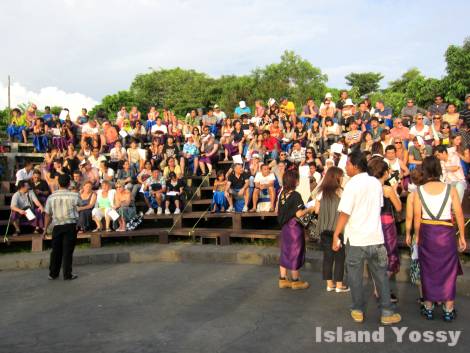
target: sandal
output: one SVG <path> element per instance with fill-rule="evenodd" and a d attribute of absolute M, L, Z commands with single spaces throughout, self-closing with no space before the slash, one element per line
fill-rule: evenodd
<path fill-rule="evenodd" d="M 95 228 L 97 229 L 92 230 L 92 233 L 101 232 L 102 230 L 101 226 L 100 228 Z"/>
<path fill-rule="evenodd" d="M 39 234 L 40 232 L 40 228 L 38 227 L 36 227 L 33 232 L 33 234 Z"/>
<path fill-rule="evenodd" d="M 110 232 L 113 230 L 110 228 L 106 228 L 105 232 Z"/>

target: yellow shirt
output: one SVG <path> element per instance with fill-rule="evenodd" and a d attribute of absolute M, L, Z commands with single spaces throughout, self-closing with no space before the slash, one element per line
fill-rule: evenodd
<path fill-rule="evenodd" d="M 283 111 L 286 115 L 290 115 L 295 113 L 295 106 L 293 102 L 292 101 L 288 101 L 285 105 L 281 104 L 280 107 L 281 111 Z"/>
<path fill-rule="evenodd" d="M 456 126 L 458 122 L 459 118 L 459 113 L 455 113 L 451 114 L 447 113 L 443 115 L 443 120 L 444 122 L 448 122 L 451 126 Z"/>

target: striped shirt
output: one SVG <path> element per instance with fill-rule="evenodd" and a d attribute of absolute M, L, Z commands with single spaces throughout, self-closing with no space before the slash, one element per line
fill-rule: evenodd
<path fill-rule="evenodd" d="M 75 223 L 78 221 L 79 215 L 77 209 L 79 202 L 79 197 L 78 193 L 63 189 L 59 189 L 49 196 L 46 203 L 45 210 L 46 214 L 52 215 L 52 220 L 55 225 L 62 225 L 66 224 Z"/>

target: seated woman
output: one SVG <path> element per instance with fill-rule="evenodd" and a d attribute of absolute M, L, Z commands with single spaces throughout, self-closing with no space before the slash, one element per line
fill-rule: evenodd
<path fill-rule="evenodd" d="M 228 204 L 227 197 L 228 199 L 228 194 L 226 190 L 227 181 L 223 170 L 219 170 L 217 173 L 217 178 L 214 182 L 213 193 L 213 197 L 211 205 L 211 213 L 215 213 L 216 211 L 225 212 Z"/>
<path fill-rule="evenodd" d="M 208 139 L 208 140 L 203 142 L 201 148 L 201 154 L 199 160 L 199 166 L 201 170 L 202 175 L 206 175 L 206 166 L 207 168 L 207 173 L 209 176 L 212 172 L 212 165 L 217 162 L 218 157 L 218 153 L 219 145 L 215 139 L 215 138 L 212 134 Z"/>
<path fill-rule="evenodd" d="M 111 232 L 111 217 L 110 213 L 115 209 L 115 190 L 111 188 L 109 182 L 103 181 L 101 189 L 97 191 L 97 199 L 94 207 L 92 211 L 92 215 L 97 227 L 93 232 L 98 232 L 102 230 L 102 219 L 105 218 L 105 226 L 106 232 Z"/>
<path fill-rule="evenodd" d="M 291 121 L 287 120 L 284 122 L 283 137 L 281 141 L 281 150 L 285 152 L 289 152 L 292 145 L 292 141 L 293 141 L 295 136 L 294 129 L 292 125 Z"/>
<path fill-rule="evenodd" d="M 152 167 L 158 167 L 164 159 L 163 149 L 164 145 L 160 143 L 158 139 L 154 138 L 151 145 L 148 150 L 147 152 L 148 158 L 149 158 L 152 165 Z"/>
<path fill-rule="evenodd" d="M 185 165 L 188 165 L 192 164 L 192 174 L 197 175 L 199 164 L 199 148 L 194 142 L 193 136 L 189 135 L 187 138 L 187 142 L 183 145 L 182 155 L 180 158 L 180 166 L 182 171 L 185 172 Z"/>
<path fill-rule="evenodd" d="M 64 163 L 64 167 L 65 167 L 72 173 L 79 170 L 80 160 L 77 156 L 77 152 L 76 152 L 74 147 L 71 143 L 67 147 L 67 151 L 65 157 Z"/>
<path fill-rule="evenodd" d="M 264 144 L 264 138 L 262 134 L 259 134 L 255 135 L 248 147 L 247 156 L 247 160 L 252 160 L 254 155 L 258 155 L 261 159 L 263 161 L 266 154 L 266 148 Z"/>
<path fill-rule="evenodd" d="M 17 236 L 20 234 L 21 230 L 20 226 L 30 226 L 34 227 L 34 233 L 39 233 L 44 226 L 44 209 L 35 194 L 30 188 L 28 180 L 21 180 L 18 184 L 18 191 L 13 194 L 10 206 L 11 210 L 11 220 L 15 230 L 12 236 Z M 27 212 L 29 209 L 35 217 L 31 220 L 27 218 Z"/>
<path fill-rule="evenodd" d="M 233 156 L 238 154 L 242 156 L 243 149 L 243 145 L 245 141 L 245 137 L 242 128 L 241 122 L 237 119 L 234 124 L 234 128 L 228 141 L 224 146 L 225 158 L 224 160 L 227 161 L 229 158 L 229 156 Z"/>
<path fill-rule="evenodd" d="M 167 215 L 171 214 L 170 210 L 170 206 L 174 204 L 175 208 L 174 213 L 176 215 L 181 213 L 180 206 L 181 208 L 181 197 L 184 190 L 184 186 L 182 180 L 178 179 L 176 173 L 170 171 L 169 175 L 169 179 L 167 183 L 166 183 L 165 212 Z"/>
<path fill-rule="evenodd" d="M 95 206 L 96 200 L 96 193 L 92 189 L 93 185 L 91 181 L 86 181 L 83 185 L 79 193 L 79 205 L 77 209 L 79 213 L 79 219 L 77 225 L 79 229 L 79 233 L 82 233 L 91 230 L 92 226 L 92 211 Z"/>
<path fill-rule="evenodd" d="M 101 138 L 101 143 L 104 148 L 105 151 L 108 152 L 113 148 L 115 144 L 119 139 L 119 135 L 117 129 L 113 126 L 112 126 L 110 122 L 106 121 L 102 124 L 103 132 Z"/>
<path fill-rule="evenodd" d="M 134 170 L 130 168 L 130 164 L 129 161 L 125 160 L 121 168 L 117 170 L 116 180 L 124 184 L 125 188 L 131 191 L 132 200 L 135 201 L 136 196 L 141 186 L 140 185 L 137 180 L 137 178 Z"/>
<path fill-rule="evenodd" d="M 18 108 L 14 108 L 11 112 L 11 119 L 10 123 L 7 128 L 7 132 L 9 139 L 11 142 L 15 139 L 19 141 L 27 142 L 27 136 L 25 130 L 27 126 L 25 116 L 21 114 L 21 112 Z"/>
<path fill-rule="evenodd" d="M 33 127 L 33 143 L 35 151 L 38 152 L 42 153 L 46 152 L 48 146 L 47 127 L 44 123 L 44 121 L 41 117 L 35 120 L 37 121 Z"/>
<path fill-rule="evenodd" d="M 176 175 L 178 179 L 182 177 L 182 171 L 179 165 L 176 164 L 176 161 L 174 157 L 170 157 L 168 160 L 168 165 L 164 168 L 163 173 L 164 178 L 169 178 L 169 177 L 172 172 Z"/>
<path fill-rule="evenodd" d="M 133 201 L 132 196 L 130 191 L 124 187 L 124 183 L 121 181 L 116 182 L 116 186 L 115 203 L 116 209 L 120 216 L 118 221 L 119 223 L 119 228 L 115 231 L 122 232 L 128 230 L 128 224 L 136 218 L 137 214 L 136 209 Z"/>

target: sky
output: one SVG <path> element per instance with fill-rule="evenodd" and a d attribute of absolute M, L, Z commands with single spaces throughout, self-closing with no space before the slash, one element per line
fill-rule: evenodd
<path fill-rule="evenodd" d="M 379 71 L 385 75 L 382 87 L 412 67 L 417 67 L 427 76 L 440 78 L 445 72 L 444 52 L 450 44 L 461 45 L 465 37 L 470 36 L 470 0 L 450 0 L 446 1 L 358 0 L 343 1 L 331 0 L 226 0 L 0 0 L 0 109 L 7 104 L 6 91 L 8 74 L 12 79 L 12 105 L 33 100 L 39 105 L 66 105 L 74 111 L 82 106 L 90 108 L 105 96 L 128 88 L 136 74 L 148 72 L 152 69 L 181 67 L 205 72 L 214 77 L 226 74 L 247 74 L 253 69 L 278 61 L 284 50 L 293 50 L 328 75 L 330 87 L 346 88 L 344 76 L 351 72 Z"/>

